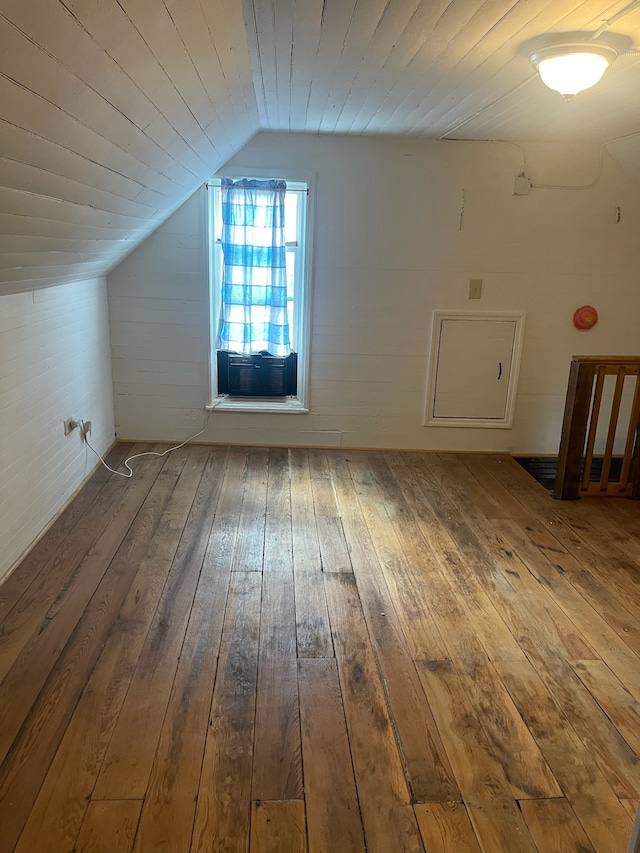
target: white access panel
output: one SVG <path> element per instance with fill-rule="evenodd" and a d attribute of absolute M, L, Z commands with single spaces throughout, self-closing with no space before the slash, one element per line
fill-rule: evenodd
<path fill-rule="evenodd" d="M 425 424 L 431 426 L 499 427 L 508 429 L 512 424 L 524 318 L 522 314 L 491 314 L 448 312 L 435 312 L 434 317 Z"/>

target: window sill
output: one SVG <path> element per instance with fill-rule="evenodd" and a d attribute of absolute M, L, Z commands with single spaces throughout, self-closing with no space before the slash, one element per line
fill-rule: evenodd
<path fill-rule="evenodd" d="M 206 411 L 221 411 L 288 414 L 307 414 L 310 410 L 304 406 L 301 401 L 295 398 L 290 398 L 282 400 L 276 400 L 272 398 L 253 398 L 247 399 L 224 396 L 216 399 L 206 407 Z"/>

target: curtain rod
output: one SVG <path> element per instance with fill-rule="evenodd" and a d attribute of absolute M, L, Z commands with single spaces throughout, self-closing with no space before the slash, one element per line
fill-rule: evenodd
<path fill-rule="evenodd" d="M 293 192 L 304 193 L 309 194 L 309 187 L 303 188 L 294 188 L 287 186 L 287 192 Z M 220 182 L 207 182 L 204 186 L 208 189 L 214 187 L 219 187 L 221 186 Z M 269 180 L 268 178 L 264 180 Z"/>

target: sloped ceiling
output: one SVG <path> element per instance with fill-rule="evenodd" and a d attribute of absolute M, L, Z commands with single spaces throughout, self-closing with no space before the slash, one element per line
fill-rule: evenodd
<path fill-rule="evenodd" d="M 640 45 L 640 3 L 608 3 L 598 0 L 175 0 L 0 0 L 0 293 L 105 274 L 261 128 L 319 133 L 396 134 L 435 138 L 572 141 L 602 143 L 637 178 L 640 165 L 640 54 L 622 54 L 599 85 L 568 103 L 542 85 L 527 59 L 536 38 L 551 33 L 575 33 L 579 39 L 597 33 L 623 51 Z"/>
<path fill-rule="evenodd" d="M 258 130 L 258 118 L 240 1 L 225 0 L 0 0 L 0 288 L 12 290 L 105 274 Z"/>

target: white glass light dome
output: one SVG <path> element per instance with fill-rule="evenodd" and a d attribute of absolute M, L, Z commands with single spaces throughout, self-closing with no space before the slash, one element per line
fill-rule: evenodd
<path fill-rule="evenodd" d="M 563 44 L 542 48 L 531 55 L 531 61 L 538 71 L 543 82 L 549 87 L 557 91 L 566 98 L 571 98 L 579 92 L 592 86 L 600 80 L 606 70 L 617 57 L 617 52 L 609 46 L 585 43 Z"/>

